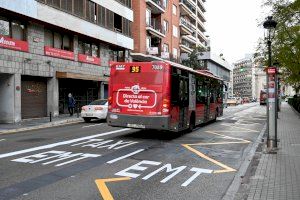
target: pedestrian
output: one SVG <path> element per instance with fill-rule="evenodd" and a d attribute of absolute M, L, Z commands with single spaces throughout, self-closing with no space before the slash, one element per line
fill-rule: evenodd
<path fill-rule="evenodd" d="M 68 96 L 68 109 L 70 116 L 73 116 L 74 111 L 75 103 L 76 102 L 71 93 L 69 93 Z"/>

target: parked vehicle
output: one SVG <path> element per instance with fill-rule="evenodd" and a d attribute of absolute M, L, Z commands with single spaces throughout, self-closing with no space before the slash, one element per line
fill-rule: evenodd
<path fill-rule="evenodd" d="M 227 100 L 227 102 L 226 102 L 228 106 L 236 106 L 237 104 L 237 99 L 234 97 L 228 97 Z"/>
<path fill-rule="evenodd" d="M 81 112 L 81 116 L 84 120 L 85 122 L 89 122 L 93 119 L 106 119 L 107 115 L 108 107 L 108 103 L 106 99 L 100 99 L 92 102 L 88 105 L 82 107 Z"/>

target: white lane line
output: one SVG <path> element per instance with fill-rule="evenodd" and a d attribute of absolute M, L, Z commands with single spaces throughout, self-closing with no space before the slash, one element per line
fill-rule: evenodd
<path fill-rule="evenodd" d="M 0 139 L 0 141 L 5 141 L 7 139 Z"/>
<path fill-rule="evenodd" d="M 123 129 L 107 132 L 90 136 L 83 137 L 75 139 L 65 141 L 51 144 L 40 146 L 32 148 L 22 150 L 18 151 L 1 154 L 0 155 L 0 159 L 3 158 L 9 157 L 17 155 L 31 152 L 40 150 L 53 148 L 55 147 L 69 144 L 81 141 L 98 137 L 109 135 L 116 133 L 123 132 L 128 130 L 132 130 L 130 128 L 126 128 L 124 129 Z"/>
<path fill-rule="evenodd" d="M 107 162 L 109 164 L 111 164 L 123 159 L 127 158 L 131 156 L 141 152 L 145 150 L 146 149 L 140 149 L 138 150 L 133 152 L 117 158 Z"/>
<path fill-rule="evenodd" d="M 103 125 L 102 123 L 100 124 L 96 124 L 92 125 L 84 126 L 81 128 L 86 128 L 91 127 Z"/>

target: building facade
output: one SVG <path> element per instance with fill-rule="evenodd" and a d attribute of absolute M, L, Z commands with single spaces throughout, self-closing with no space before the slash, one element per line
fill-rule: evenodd
<path fill-rule="evenodd" d="M 99 98 L 105 98 L 107 94 L 107 84 L 109 73 L 109 62 L 114 61 L 130 61 L 130 52 L 134 47 L 131 33 L 133 18 L 132 4 L 130 0 L 112 0 L 108 1 L 92 0 L 25 0 L 21 1 L 15 0 L 1 0 L 0 5 L 0 123 L 11 123 L 20 121 L 21 119 L 48 116 L 50 112 L 55 116 L 66 112 L 68 93 L 72 93 L 76 100 L 78 107 Z"/>
<path fill-rule="evenodd" d="M 232 70 L 230 64 L 225 60 L 221 57 L 216 55 L 210 51 L 209 51 L 201 53 L 198 57 L 198 59 L 202 61 L 203 69 L 205 69 L 207 70 L 216 76 L 219 77 L 224 80 L 224 84 L 226 85 L 227 89 L 226 93 L 225 98 L 227 98 L 232 95 L 231 76 Z"/>
<path fill-rule="evenodd" d="M 250 99 L 256 98 L 255 89 L 255 64 L 254 66 L 252 55 L 249 55 L 244 58 L 234 63 L 233 76 L 233 92 L 236 97 L 243 97 L 241 98 L 247 97 Z"/>
<path fill-rule="evenodd" d="M 187 53 L 191 53 L 194 46 L 205 46 L 207 41 L 204 35 L 205 30 L 204 25 L 205 20 L 204 15 L 205 9 L 204 4 L 204 0 L 147 0 L 143 1 L 139 0 L 133 0 L 134 21 L 133 26 L 134 49 L 131 54 L 134 61 L 168 60 L 179 63 L 180 63 L 181 54 Z"/>

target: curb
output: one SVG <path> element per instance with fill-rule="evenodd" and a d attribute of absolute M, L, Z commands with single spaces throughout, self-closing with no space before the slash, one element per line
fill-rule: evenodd
<path fill-rule="evenodd" d="M 256 140 L 252 145 L 253 146 L 248 146 L 245 151 L 247 154 L 239 169 L 234 178 L 226 193 L 223 197 L 222 200 L 230 200 L 234 199 L 235 196 L 238 191 L 243 179 L 242 177 L 244 177 L 254 156 L 258 147 L 262 140 L 262 139 L 267 127 L 267 126 L 266 122 L 265 124 L 259 135 Z"/>
<path fill-rule="evenodd" d="M 73 124 L 81 122 L 82 120 L 81 118 L 77 118 L 75 119 L 70 119 L 59 121 L 51 122 L 40 125 L 28 127 L 22 128 L 12 129 L 8 130 L 0 131 L 0 135 L 8 134 L 13 133 L 22 132 L 27 131 L 40 129 L 59 126 L 63 125 L 72 124 Z"/>

